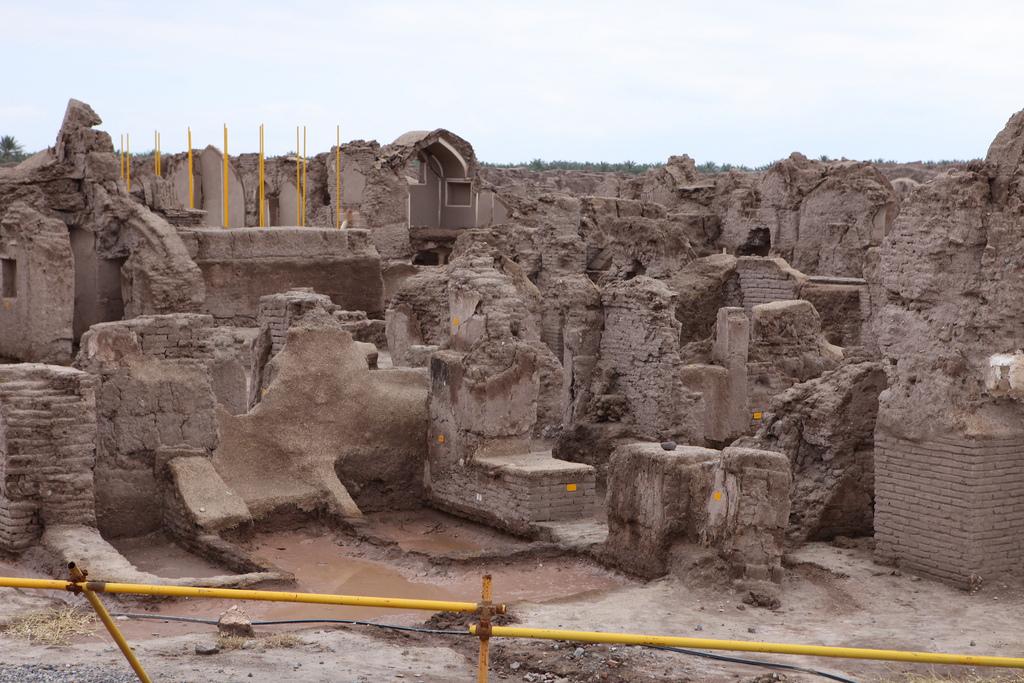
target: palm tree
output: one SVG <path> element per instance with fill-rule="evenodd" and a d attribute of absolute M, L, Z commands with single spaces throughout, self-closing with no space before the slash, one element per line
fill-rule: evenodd
<path fill-rule="evenodd" d="M 8 135 L 0 136 L 0 162 L 4 162 L 19 161 L 25 157 L 24 152 L 21 146 L 13 136 Z"/>

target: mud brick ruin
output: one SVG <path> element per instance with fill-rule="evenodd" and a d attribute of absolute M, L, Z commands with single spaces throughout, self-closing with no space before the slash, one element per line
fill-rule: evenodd
<path fill-rule="evenodd" d="M 224 576 L 191 580 L 230 586 L 289 576 L 239 544 L 255 531 L 318 522 L 356 529 L 367 512 L 432 507 L 530 539 L 596 539 L 589 552 L 607 565 L 649 579 L 707 558 L 739 584 L 779 585 L 785 552 L 801 544 L 844 536 L 873 537 L 876 561 L 963 587 L 1021 571 L 1024 554 L 1024 269 L 1024 111 L 1012 117 L 983 160 L 938 173 L 924 182 L 888 176 L 867 162 L 815 161 L 796 153 L 761 172 L 700 173 L 687 155 L 640 175 L 480 167 L 469 142 L 446 130 L 411 132 L 386 145 L 359 140 L 340 145 L 342 196 L 336 196 L 335 148 L 309 159 L 307 227 L 296 227 L 299 202 L 292 157 L 266 159 L 266 204 L 260 208 L 255 154 L 228 158 L 228 228 L 221 227 L 223 157 L 213 146 L 195 152 L 195 209 L 189 208 L 186 155 L 164 155 L 162 175 L 138 161 L 129 193 L 109 136 L 88 104 L 71 100 L 53 146 L 0 174 L 0 552 L 41 553 L 53 562 L 86 553 L 94 578 L 142 577 L 107 541 L 159 531 L 224 567 Z"/>

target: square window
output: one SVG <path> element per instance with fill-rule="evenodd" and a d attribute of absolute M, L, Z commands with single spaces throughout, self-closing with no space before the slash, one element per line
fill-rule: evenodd
<path fill-rule="evenodd" d="M 471 183 L 467 181 L 447 181 L 446 185 L 447 191 L 447 206 L 453 206 L 468 207 L 472 205 Z"/>
<path fill-rule="evenodd" d="M 15 298 L 17 295 L 17 261 L 13 259 L 0 258 L 0 290 L 0 294 L 4 298 Z"/>

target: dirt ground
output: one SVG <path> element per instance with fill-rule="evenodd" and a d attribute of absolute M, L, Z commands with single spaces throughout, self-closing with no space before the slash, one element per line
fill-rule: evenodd
<path fill-rule="evenodd" d="M 603 568 L 589 558 L 543 543 L 529 543 L 437 512 L 422 510 L 374 515 L 357 536 L 314 530 L 259 535 L 251 544 L 254 551 L 297 575 L 296 590 L 476 601 L 482 573 L 492 573 L 496 600 L 508 603 L 515 621 L 529 626 L 718 638 L 1015 656 L 1024 653 L 1023 586 L 998 583 L 967 593 L 874 564 L 865 543 L 811 544 L 787 556 L 787 577 L 780 591 L 781 605 L 773 610 L 751 606 L 705 562 L 683 567 L 675 576 L 645 583 Z M 260 626 L 257 637 L 238 649 L 203 655 L 196 652 L 217 641 L 215 628 L 201 624 L 129 619 L 118 621 L 155 681 L 475 681 L 477 641 L 472 637 L 398 632 L 369 627 L 330 625 Z M 494 640 L 491 679 L 515 681 L 608 682 L 824 680 L 809 675 L 720 662 L 655 650 L 539 641 Z M 67 666 L 72 681 L 76 666 L 89 665 L 120 673 L 126 666 L 101 629 L 66 646 L 42 646 L 0 637 L 4 665 L 40 663 Z M 384 610 L 245 602 L 241 607 L 255 620 L 342 618 L 464 631 L 466 618 Z M 985 671 L 734 653 L 738 656 L 816 668 L 860 681 L 911 680 L 909 674 L 986 675 Z M 141 568 L 169 576 L 221 571 L 159 538 L 119 542 L 120 549 Z M 207 600 L 147 601 L 104 598 L 111 611 L 214 619 L 233 603 Z M 40 598 L 11 590 L 0 604 L 0 619 L 41 607 Z M 0 562 L 3 575 L 34 575 L 30 567 Z M 277 642 L 266 637 L 289 631 L 295 636 Z"/>

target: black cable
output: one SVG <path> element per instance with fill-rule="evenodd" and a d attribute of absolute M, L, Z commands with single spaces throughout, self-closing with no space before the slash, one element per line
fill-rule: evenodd
<path fill-rule="evenodd" d="M 332 623 L 349 625 L 370 626 L 392 630 L 440 635 L 450 635 L 469 636 L 473 635 L 467 631 L 432 629 L 356 620 L 338 619 L 328 619 L 299 619 L 250 621 L 251 625 L 256 626 L 299 624 Z M 123 613 L 110 613 L 114 617 L 123 617 L 131 619 L 143 619 L 192 623 L 196 623 L 216 626 L 219 622 L 215 620 L 192 617 Z"/>
<path fill-rule="evenodd" d="M 644 646 L 650 649 L 666 651 L 719 661 L 811 674 L 842 683 L 858 683 L 839 675 L 793 665 L 740 658 L 726 655 L 721 655 L 703 651 L 664 646 Z M 468 631 L 433 629 L 346 619 L 289 619 L 287 620 L 270 620 L 252 621 L 250 625 L 257 626 L 327 623 L 376 627 L 390 630 L 439 635 L 473 636 Z M 144 619 L 218 625 L 218 620 L 189 617 L 124 613 L 112 613 L 111 616 L 135 619 Z"/>
<path fill-rule="evenodd" d="M 857 683 L 857 682 L 839 675 L 808 668 L 792 665 L 754 660 L 696 650 L 664 646 L 646 646 L 651 649 L 667 651 L 720 661 L 791 671 L 815 675 L 842 683 Z"/>

